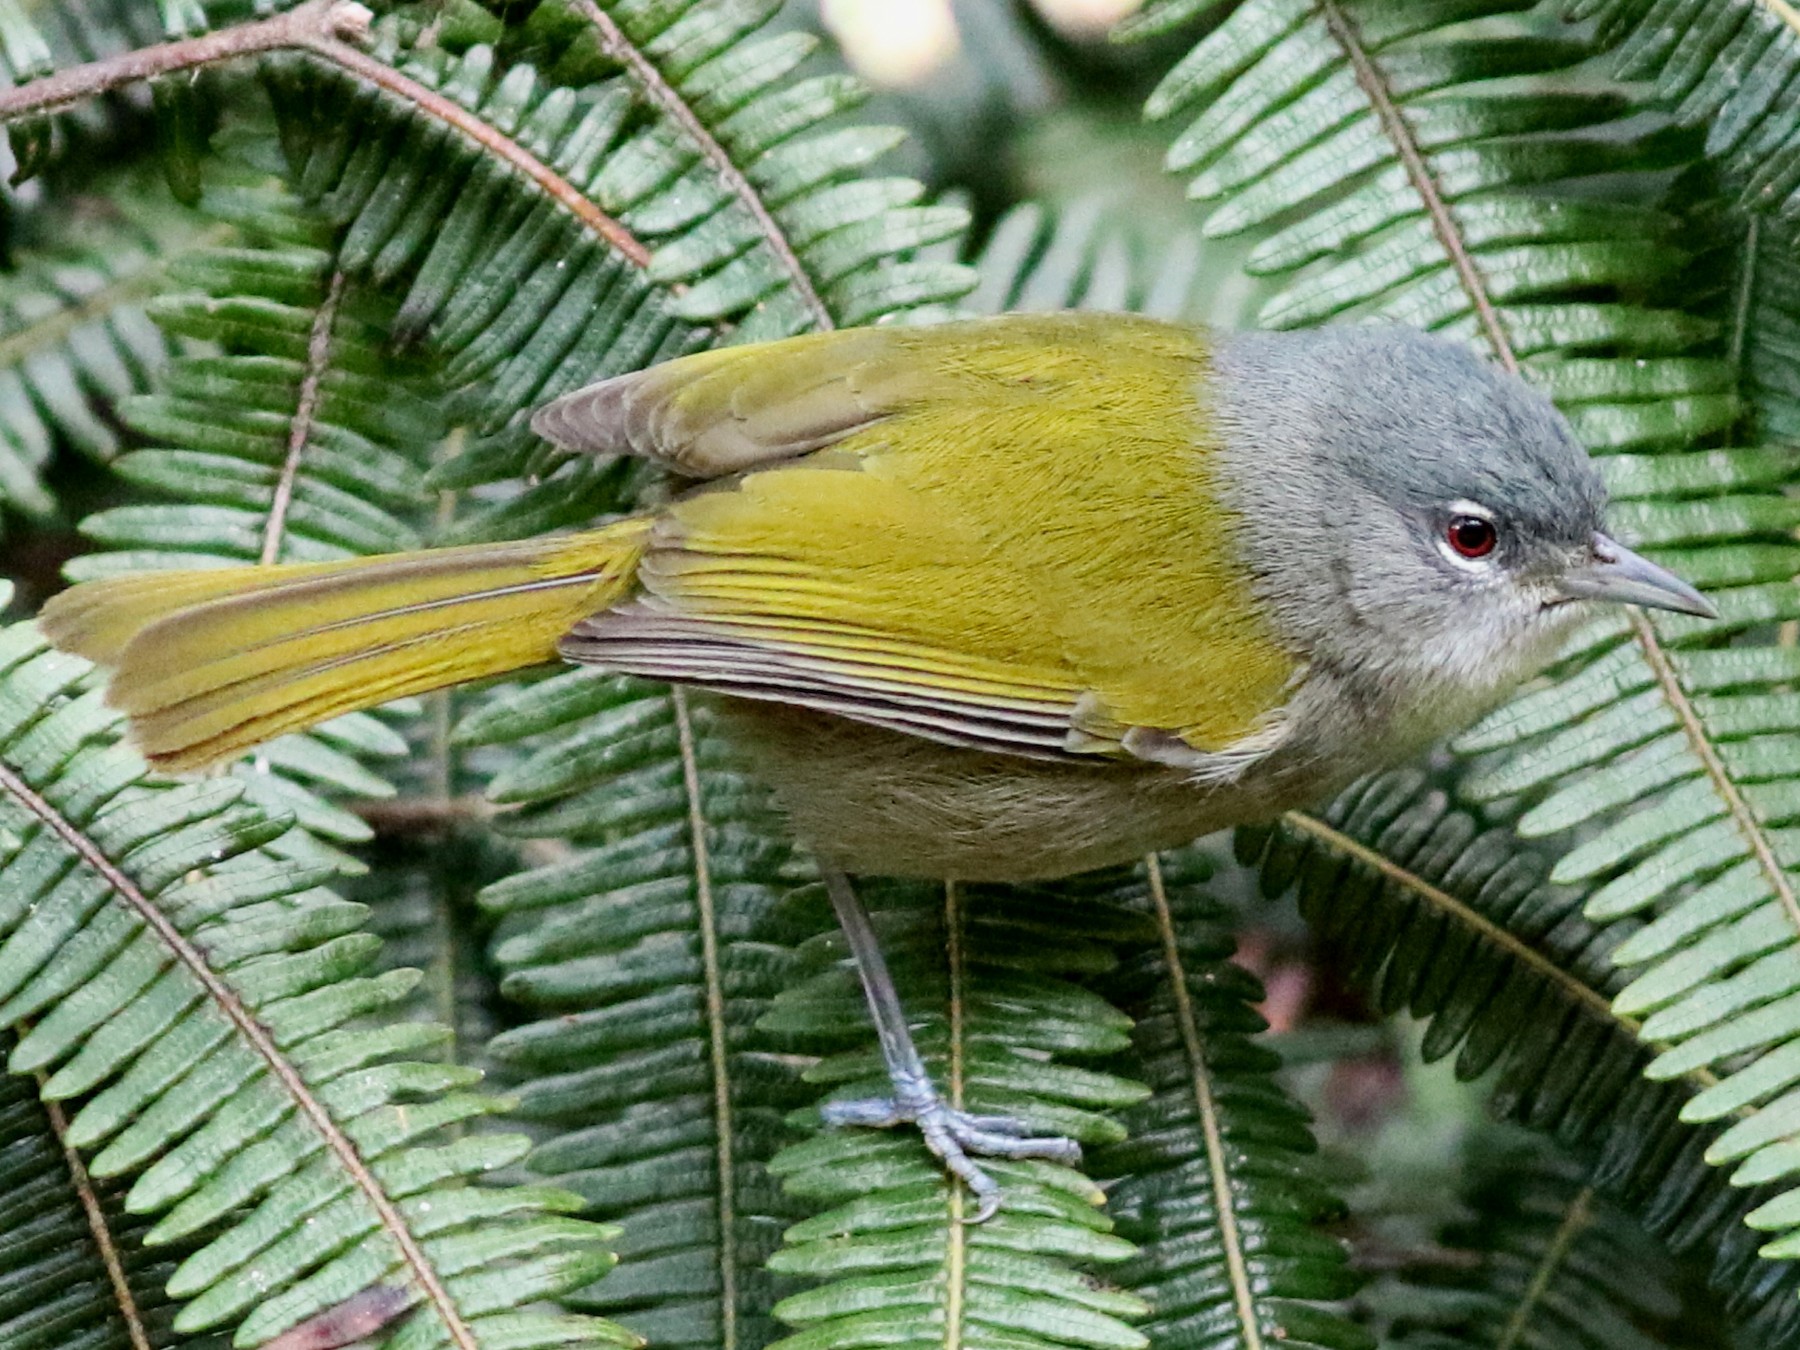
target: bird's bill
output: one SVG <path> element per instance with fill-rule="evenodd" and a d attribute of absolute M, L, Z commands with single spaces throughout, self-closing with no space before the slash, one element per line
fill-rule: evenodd
<path fill-rule="evenodd" d="M 1560 581 L 1562 593 L 1574 598 L 1626 603 L 1713 619 L 1719 617 L 1716 609 L 1700 592 L 1686 582 L 1601 533 L 1595 533 L 1590 559 L 1570 570 Z"/>

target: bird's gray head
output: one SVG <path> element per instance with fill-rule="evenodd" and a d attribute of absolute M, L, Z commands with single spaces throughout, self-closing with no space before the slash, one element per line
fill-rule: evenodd
<path fill-rule="evenodd" d="M 1552 403 L 1518 378 L 1485 364 L 1460 346 L 1402 328 L 1337 327 L 1301 333 L 1244 333 L 1224 339 L 1216 355 L 1215 413 L 1224 438 L 1225 492 L 1241 513 L 1240 542 L 1281 627 L 1311 658 L 1388 687 L 1401 706 L 1429 721 L 1451 722 L 1476 710 L 1548 660 L 1584 600 L 1617 600 L 1709 615 L 1712 610 L 1693 589 L 1604 535 L 1605 490 L 1599 474 Z"/>

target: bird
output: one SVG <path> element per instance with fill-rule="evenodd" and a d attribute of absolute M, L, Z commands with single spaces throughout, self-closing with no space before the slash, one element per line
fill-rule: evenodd
<path fill-rule="evenodd" d="M 531 429 L 563 451 L 650 460 L 677 485 L 663 503 L 574 533 L 329 562 L 145 573 L 82 583 L 50 599 L 39 622 L 51 643 L 110 669 L 107 694 L 153 767 L 180 773 L 219 763 L 269 738 L 398 697 L 564 660 L 710 691 L 818 865 L 860 976 L 894 1089 L 891 1099 L 827 1104 L 834 1125 L 911 1125 L 991 1215 L 1001 1194 L 979 1157 L 1079 1158 L 1072 1140 L 1032 1137 L 1019 1121 L 953 1110 L 929 1079 L 852 875 L 1025 882 L 1111 865 L 1323 799 L 1364 774 L 1405 760 L 1487 711 L 1546 664 L 1594 603 L 1626 603 L 1716 618 L 1703 594 L 1605 533 L 1605 483 L 1563 417 L 1543 394 L 1453 342 L 1402 327 L 1342 325 L 1302 331 L 1220 332 L 1124 314 L 1064 312 L 845 329 L 695 353 L 579 388 L 536 410 Z"/>

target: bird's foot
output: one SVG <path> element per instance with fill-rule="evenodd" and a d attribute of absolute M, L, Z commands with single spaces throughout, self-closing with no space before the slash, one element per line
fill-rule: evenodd
<path fill-rule="evenodd" d="M 998 1183 L 972 1159 L 976 1157 L 1011 1159 L 1043 1159 L 1072 1166 L 1080 1163 L 1081 1149 L 1072 1138 L 1030 1135 L 1027 1124 L 1011 1116 L 974 1114 L 949 1106 L 928 1083 L 917 1087 L 898 1084 L 896 1097 L 827 1102 L 821 1109 L 825 1120 L 830 1125 L 887 1128 L 910 1124 L 917 1127 L 929 1149 L 953 1175 L 961 1179 L 978 1203 L 972 1222 L 982 1223 L 997 1210 L 1002 1196 Z"/>

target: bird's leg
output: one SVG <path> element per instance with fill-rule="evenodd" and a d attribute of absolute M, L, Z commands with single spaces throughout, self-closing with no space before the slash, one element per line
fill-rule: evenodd
<path fill-rule="evenodd" d="M 976 1223 L 992 1215 L 1001 1200 L 998 1184 L 969 1156 L 1046 1159 L 1072 1165 L 1080 1162 L 1080 1147 L 1070 1138 L 1030 1136 L 1024 1123 L 1012 1117 L 975 1115 L 950 1106 L 935 1089 L 911 1036 L 905 1014 L 867 912 L 845 872 L 826 866 L 820 867 L 835 913 L 847 940 L 864 991 L 893 1089 L 892 1098 L 829 1102 L 821 1109 L 828 1124 L 886 1127 L 909 1123 L 916 1125 L 932 1153 L 967 1186 L 977 1201 Z"/>

